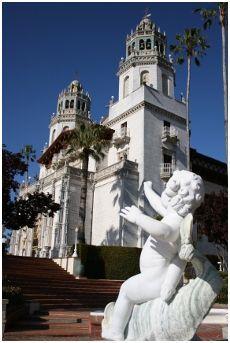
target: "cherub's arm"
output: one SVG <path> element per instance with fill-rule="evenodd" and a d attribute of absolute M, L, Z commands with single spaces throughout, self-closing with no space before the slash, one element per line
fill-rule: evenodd
<path fill-rule="evenodd" d="M 187 261 L 181 260 L 178 255 L 176 255 L 169 265 L 165 280 L 162 285 L 161 290 L 161 299 L 165 301 L 169 301 L 175 292 L 178 284 L 181 279 L 183 273 L 185 269 Z"/>
<path fill-rule="evenodd" d="M 148 182 L 144 182 L 144 191 L 145 195 L 149 202 L 152 208 L 159 214 L 163 217 L 166 215 L 166 209 L 162 204 L 161 198 L 152 188 L 152 182 L 150 181 L 146 181 Z"/>
<path fill-rule="evenodd" d="M 172 241 L 172 242 L 176 240 L 178 236 L 178 230 L 175 230 L 173 226 L 172 227 L 163 222 L 154 219 L 144 214 L 135 206 L 130 206 L 132 207 L 126 207 L 122 209 L 120 215 L 130 222 L 142 227 L 143 229 L 155 238 L 163 240 Z"/>

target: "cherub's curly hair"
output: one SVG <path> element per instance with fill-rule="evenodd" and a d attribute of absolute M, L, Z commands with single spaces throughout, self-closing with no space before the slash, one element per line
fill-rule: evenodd
<path fill-rule="evenodd" d="M 202 202 L 204 198 L 204 187 L 202 178 L 194 173 L 189 171 L 183 170 L 182 171 L 176 170 L 173 174 L 166 185 L 166 189 L 163 192 L 161 198 L 162 198 L 162 202 L 165 207 L 171 206 L 180 216 L 185 217 L 189 213 L 194 213 L 195 209 L 199 207 Z"/>

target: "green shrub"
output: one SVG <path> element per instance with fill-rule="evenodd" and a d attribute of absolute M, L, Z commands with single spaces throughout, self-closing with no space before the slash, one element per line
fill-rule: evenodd
<path fill-rule="evenodd" d="M 136 274 L 140 273 L 139 266 L 139 260 L 141 249 L 139 248 L 126 247 L 114 246 L 95 246 L 82 244 L 78 244 L 78 253 L 85 270 L 85 276 L 89 278 L 98 278 L 111 279 L 124 280 Z"/>
<path fill-rule="evenodd" d="M 219 295 L 218 296 L 216 300 L 217 303 L 226 304 L 228 303 L 228 274 L 225 272 L 219 272 L 221 277 L 223 280 L 223 285 Z"/>
<path fill-rule="evenodd" d="M 2 297 L 4 299 L 8 299 L 9 301 L 9 306 L 19 305 L 23 304 L 25 300 L 20 287 L 13 286 L 10 280 L 9 280 L 5 277 L 3 278 Z"/>

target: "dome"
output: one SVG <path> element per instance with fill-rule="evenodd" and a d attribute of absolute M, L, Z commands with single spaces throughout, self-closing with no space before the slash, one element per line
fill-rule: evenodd
<path fill-rule="evenodd" d="M 153 24 L 150 18 L 150 15 L 149 14 L 143 17 L 143 18 L 137 27 L 137 29 L 141 30 L 152 29 Z"/>
<path fill-rule="evenodd" d="M 69 87 L 68 87 L 70 91 L 74 93 L 74 92 L 78 92 L 83 90 L 83 88 L 81 84 L 78 80 L 74 80 L 70 83 Z"/>

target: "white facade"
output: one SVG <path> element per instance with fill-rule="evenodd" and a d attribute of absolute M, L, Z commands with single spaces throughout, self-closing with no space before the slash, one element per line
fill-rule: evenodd
<path fill-rule="evenodd" d="M 99 245 L 109 241 L 109 237 L 114 237 L 114 244 L 133 246 L 142 246 L 145 240 L 145 236 L 141 229 L 131 224 L 129 230 L 123 228 L 124 224 L 119 215 L 120 210 L 125 206 L 134 204 L 146 210 L 151 210 L 142 198 L 142 185 L 144 180 L 151 180 L 155 189 L 159 192 L 163 190 L 164 184 L 174 169 L 186 169 L 188 142 L 186 128 L 186 105 L 174 98 L 174 72 L 171 64 L 165 56 L 166 45 L 165 36 L 161 35 L 164 42 L 164 52 L 162 53 L 152 45 L 150 49 L 138 50 L 140 40 L 146 41 L 151 38 L 151 43 L 159 33 L 149 19 L 144 18 L 132 35 L 127 37 L 126 45 L 127 57 L 121 61 L 119 69 L 119 92 L 118 101 L 110 104 L 108 117 L 102 122 L 115 131 L 112 145 L 109 150 L 108 157 L 107 177 L 102 180 L 96 181 L 94 196 L 92 231 L 92 244 Z M 135 163 L 136 173 L 135 177 L 128 172 L 120 173 L 112 171 L 118 167 L 121 160 L 126 160 Z M 177 132 L 174 138 L 169 135 L 163 138 L 164 129 L 166 125 L 172 131 Z M 128 55 L 128 47 L 133 45 L 133 39 L 137 48 Z M 128 239 L 124 236 L 130 231 Z M 143 30 L 143 20 L 146 24 Z"/>

